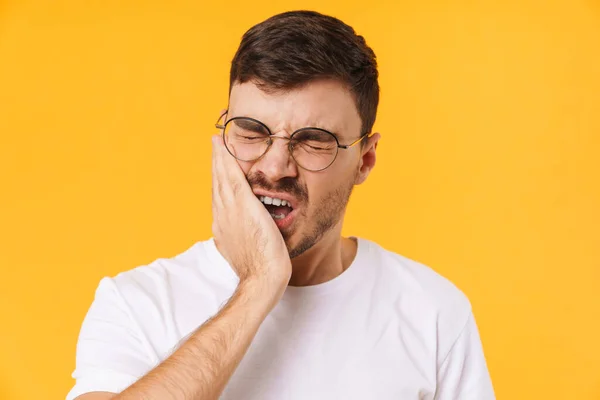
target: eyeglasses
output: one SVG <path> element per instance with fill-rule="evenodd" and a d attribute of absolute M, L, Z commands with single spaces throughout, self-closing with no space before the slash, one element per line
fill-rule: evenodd
<path fill-rule="evenodd" d="M 223 140 L 229 153 L 239 161 L 252 162 L 256 161 L 265 155 L 273 143 L 275 138 L 288 140 L 288 146 L 291 156 L 299 167 L 314 172 L 322 171 L 332 165 L 337 156 L 339 149 L 348 149 L 357 144 L 366 137 L 370 136 L 368 132 L 364 134 L 348 145 L 341 145 L 334 134 L 324 129 L 312 127 L 301 128 L 292 133 L 291 137 L 273 135 L 270 130 L 264 123 L 249 117 L 234 117 L 221 124 L 221 120 L 226 116 L 227 112 L 224 112 L 215 125 L 217 129 L 222 129 Z"/>

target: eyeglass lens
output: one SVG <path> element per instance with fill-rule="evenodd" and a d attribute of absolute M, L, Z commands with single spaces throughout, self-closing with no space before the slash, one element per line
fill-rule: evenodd
<path fill-rule="evenodd" d="M 339 147 L 336 138 L 330 133 L 316 129 L 305 128 L 295 132 L 290 139 L 290 145 L 291 155 L 299 166 L 305 169 L 315 171 L 325 169 L 334 162 Z M 225 143 L 230 153 L 240 161 L 255 161 L 266 153 L 273 141 L 267 128 L 262 124 L 247 118 L 236 118 L 229 121 L 226 125 L 224 132 Z"/>

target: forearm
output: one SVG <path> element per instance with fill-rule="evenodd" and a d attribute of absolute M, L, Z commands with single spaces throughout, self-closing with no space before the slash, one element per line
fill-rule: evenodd
<path fill-rule="evenodd" d="M 257 332 L 260 325 L 272 308 L 276 301 L 272 296 L 266 296 L 260 285 L 253 283 L 242 283 L 228 302 L 219 313 L 204 324 L 177 350 L 161 364 L 119 395 L 115 399 L 189 399 L 212 400 L 218 398 L 244 355 Z"/>

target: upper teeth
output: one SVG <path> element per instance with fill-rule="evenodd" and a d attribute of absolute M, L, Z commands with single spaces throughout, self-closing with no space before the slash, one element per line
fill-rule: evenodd
<path fill-rule="evenodd" d="M 285 200 L 284 200 L 277 198 L 273 198 L 266 196 L 260 196 L 260 201 L 265 204 L 269 205 L 282 206 L 289 206 L 289 203 Z"/>

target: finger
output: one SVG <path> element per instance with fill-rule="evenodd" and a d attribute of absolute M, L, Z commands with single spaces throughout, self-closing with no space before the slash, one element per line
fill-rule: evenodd
<path fill-rule="evenodd" d="M 225 179 L 230 183 L 236 182 L 239 178 L 239 173 L 243 174 L 237 162 L 234 157 L 230 154 L 224 143 L 223 138 L 219 136 L 219 137 L 215 139 L 215 145 L 217 168 L 218 173 Z"/>
<path fill-rule="evenodd" d="M 226 147 L 221 136 L 216 141 L 215 145 L 218 149 L 216 158 L 218 179 L 221 179 L 221 191 L 222 201 L 227 204 L 234 203 L 244 203 L 245 196 L 254 196 L 248 183 L 244 172 L 233 155 L 229 153 L 229 149 L 234 155 L 236 150 L 232 147 Z"/>
<path fill-rule="evenodd" d="M 231 148 L 232 153 L 232 157 L 230 157 L 232 164 L 236 164 L 227 169 L 231 170 L 232 178 L 232 186 L 233 194 L 236 198 L 244 188 L 251 189 L 248 183 L 245 175 L 237 160 L 234 160 L 235 156 L 235 148 Z"/>
<path fill-rule="evenodd" d="M 221 149 L 222 160 L 225 174 L 231 183 L 238 182 L 242 183 L 247 182 L 246 177 L 241 167 L 235 157 L 235 148 L 231 146 L 227 147 L 225 146 L 222 137 L 218 144 Z M 233 153 L 234 155 L 230 154 Z"/>
<path fill-rule="evenodd" d="M 215 137 L 214 141 L 215 153 L 215 178 L 217 181 L 218 194 L 220 202 L 224 207 L 234 203 L 237 192 L 239 192 L 242 182 L 238 176 L 236 176 L 236 170 L 244 176 L 234 158 L 230 155 L 225 147 L 222 137 Z M 242 180 L 246 181 L 243 177 Z"/>
<path fill-rule="evenodd" d="M 214 135 L 212 138 L 212 190 L 213 206 L 222 206 L 222 195 L 221 197 L 223 180 L 220 176 L 219 171 L 220 171 L 219 166 L 220 151 L 217 145 L 218 136 Z M 218 210 L 213 210 L 214 213 Z"/>
<path fill-rule="evenodd" d="M 246 174 L 239 163 L 235 157 L 235 148 L 231 148 L 232 155 L 227 152 L 225 155 L 225 161 L 226 167 L 228 172 L 229 180 L 232 186 L 233 195 L 240 201 L 238 196 L 248 196 L 253 195 L 252 190 L 247 180 Z M 242 197 L 241 201 L 243 201 L 243 197 Z"/>
<path fill-rule="evenodd" d="M 215 238 L 220 235 L 220 228 L 219 220 L 218 203 L 220 202 L 218 194 L 218 187 L 217 189 L 218 181 L 216 178 L 216 172 L 215 168 L 216 162 L 215 156 L 214 135 L 211 139 L 212 146 L 211 175 L 211 200 L 212 222 L 212 231 Z"/>

